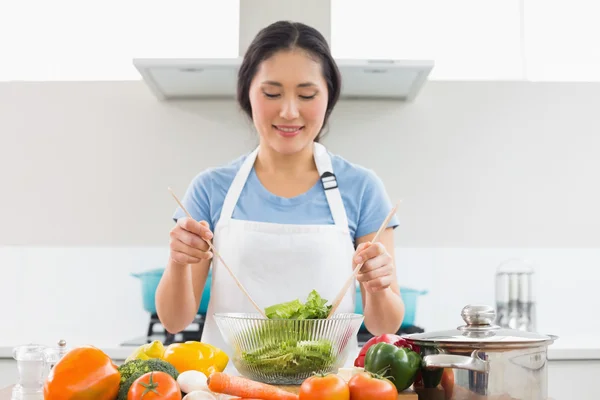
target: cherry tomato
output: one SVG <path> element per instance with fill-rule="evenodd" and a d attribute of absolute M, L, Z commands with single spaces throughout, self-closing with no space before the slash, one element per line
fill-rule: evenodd
<path fill-rule="evenodd" d="M 366 372 L 360 372 L 352 377 L 349 381 L 348 384 L 350 392 L 350 400 L 397 400 L 398 394 L 396 387 L 389 379 Z"/>
<path fill-rule="evenodd" d="M 350 393 L 348 385 L 341 377 L 336 374 L 328 374 L 324 375 L 315 375 L 304 380 L 299 389 L 299 400 L 350 400 Z"/>
<path fill-rule="evenodd" d="M 127 400 L 181 400 L 182 398 L 180 388 L 175 379 L 167 373 L 159 371 L 153 371 L 145 374 L 136 379 L 129 390 Z"/>

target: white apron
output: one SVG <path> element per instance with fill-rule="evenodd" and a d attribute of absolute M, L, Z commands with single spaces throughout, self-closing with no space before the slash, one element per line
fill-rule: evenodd
<path fill-rule="evenodd" d="M 268 306 L 297 299 L 303 302 L 313 289 L 331 303 L 339 292 L 352 270 L 354 247 L 349 233 L 347 217 L 340 192 L 333 171 L 330 157 L 323 145 L 314 142 L 314 159 L 323 184 L 335 225 L 298 225 L 257 222 L 232 219 L 233 212 L 241 192 L 252 169 L 258 152 L 258 147 L 245 160 L 234 179 L 225 198 L 220 218 L 215 228 L 213 244 L 217 250 L 256 303 L 264 310 Z M 231 348 L 225 343 L 212 314 L 231 312 L 258 313 L 238 287 L 218 258 L 214 256 L 210 299 L 201 340 L 221 348 L 231 356 Z M 353 284 L 347 291 L 337 311 L 351 313 L 355 312 L 356 293 Z M 355 336 L 349 343 L 350 349 L 345 365 L 352 366 L 359 350 Z M 231 361 L 227 370 L 235 370 Z"/>

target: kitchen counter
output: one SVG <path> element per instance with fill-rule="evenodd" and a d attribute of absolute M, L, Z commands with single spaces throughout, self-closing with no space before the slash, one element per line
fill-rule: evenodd
<path fill-rule="evenodd" d="M 400 394 L 399 393 L 398 400 L 418 400 L 418 395 L 413 392 L 409 390 Z M 1 389 L 0 390 L 0 400 L 11 400 L 11 394 L 12 386 Z M 557 400 L 552 398 L 548 398 L 548 400 Z M 291 390 L 289 391 L 296 392 L 292 390 Z"/>
<path fill-rule="evenodd" d="M 134 346 L 120 346 L 116 345 L 114 346 L 98 346 L 102 351 L 106 353 L 109 357 L 115 361 L 123 361 L 132 353 L 135 348 Z M 14 346 L 0 346 L 0 359 L 13 359 L 12 353 Z M 72 347 L 70 344 L 68 347 Z"/>
<path fill-rule="evenodd" d="M 548 358 L 550 361 L 585 360 L 600 360 L 600 339 L 591 335 L 573 336 L 561 337 L 550 346 L 548 350 Z M 134 346 L 128 346 L 112 345 L 99 345 L 98 347 L 106 353 L 110 357 L 117 362 L 125 360 L 135 348 Z M 3 346 L 0 342 L 0 359 L 12 359 L 13 346 Z M 74 345 L 68 343 L 69 348 Z"/>
<path fill-rule="evenodd" d="M 12 386 L 10 386 L 2 389 L 0 389 L 0 400 L 11 400 Z"/>
<path fill-rule="evenodd" d="M 548 348 L 549 368 L 549 389 L 556 399 L 576 398 L 580 400 L 586 400 L 597 399 L 596 395 L 589 393 L 589 388 L 579 385 L 573 386 L 571 382 L 582 381 L 592 381 L 600 372 L 600 342 L 597 337 L 589 335 L 582 335 L 578 336 L 562 337 Z M 0 345 L 0 369 L 2 374 L 0 378 L 0 400 L 10 400 L 11 388 L 1 389 L 4 386 L 10 385 L 16 381 L 17 377 L 16 363 L 12 359 L 12 351 L 14 346 Z M 97 346 L 102 350 L 118 364 L 122 363 L 131 353 L 135 347 L 105 344 Z M 71 347 L 76 344 L 67 344 Z"/>
<path fill-rule="evenodd" d="M 597 335 L 576 335 L 571 336 L 559 337 L 548 349 L 548 359 L 551 360 L 561 361 L 574 360 L 600 360 L 600 337 Z"/>

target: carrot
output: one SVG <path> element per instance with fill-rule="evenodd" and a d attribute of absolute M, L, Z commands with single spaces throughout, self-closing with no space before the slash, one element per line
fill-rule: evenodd
<path fill-rule="evenodd" d="M 298 395 L 289 392 L 271 385 L 255 381 L 239 376 L 230 375 L 222 372 L 213 372 L 207 379 L 208 388 L 213 392 L 218 393 L 241 397 L 247 399 L 278 400 L 299 400 Z"/>

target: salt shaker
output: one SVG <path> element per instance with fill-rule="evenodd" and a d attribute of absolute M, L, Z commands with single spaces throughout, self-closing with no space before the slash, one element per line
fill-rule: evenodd
<path fill-rule="evenodd" d="M 13 348 L 13 357 L 16 361 L 19 375 L 17 384 L 13 387 L 12 392 L 11 400 L 43 400 L 43 386 L 46 375 L 47 362 L 46 353 L 47 347 L 42 345 L 34 344 L 27 344 Z"/>

